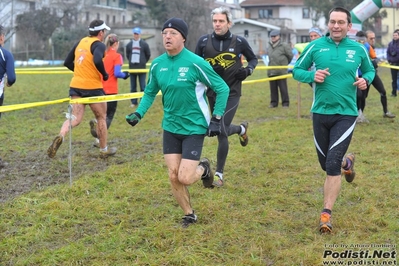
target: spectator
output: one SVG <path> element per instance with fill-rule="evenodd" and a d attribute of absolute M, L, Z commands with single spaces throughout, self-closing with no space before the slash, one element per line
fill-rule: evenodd
<path fill-rule="evenodd" d="M 357 37 L 361 39 L 357 40 L 362 43 L 366 48 L 372 61 L 374 67 L 376 72 L 373 81 L 369 85 L 366 90 L 362 90 L 358 89 L 357 92 L 357 103 L 358 109 L 359 114 L 357 120 L 358 123 L 369 122 L 366 118 L 364 114 L 364 110 L 366 105 L 366 99 L 368 96 L 369 90 L 371 85 L 373 85 L 380 95 L 380 101 L 382 105 L 383 111 L 383 118 L 395 118 L 395 115 L 388 111 L 386 91 L 382 82 L 379 76 L 377 75 L 378 61 L 374 47 L 375 37 L 375 33 L 371 31 L 364 32 L 359 30 L 356 34 Z"/>
<path fill-rule="evenodd" d="M 5 40 L 5 28 L 0 24 L 0 106 L 4 105 L 3 104 L 5 91 L 5 87 L 11 87 L 16 81 L 16 76 L 14 64 L 14 59 L 12 53 L 7 50 L 3 48 Z M 0 169 L 5 167 L 8 164 L 0 158 Z M 1 112 L 0 117 L 1 119 Z"/>
<path fill-rule="evenodd" d="M 292 49 L 289 44 L 281 42 L 280 30 L 273 30 L 270 34 L 271 41 L 269 43 L 268 53 L 269 57 L 269 66 L 287 66 L 293 57 Z M 269 81 L 270 87 L 270 96 L 271 100 L 270 103 L 269 108 L 277 108 L 279 101 L 279 88 L 281 93 L 282 104 L 283 108 L 288 108 L 290 103 L 287 82 L 287 78 L 286 78 Z M 268 76 L 269 78 L 287 74 L 287 69 L 280 69 L 272 68 L 268 70 Z"/>
<path fill-rule="evenodd" d="M 323 35 L 320 29 L 316 27 L 313 27 L 309 29 L 309 37 L 311 41 L 315 40 L 323 36 Z"/>
<path fill-rule="evenodd" d="M 138 27 L 133 28 L 133 38 L 126 46 L 126 56 L 129 63 L 129 69 L 146 69 L 146 64 L 149 60 L 151 56 L 151 51 L 150 53 L 149 45 L 141 38 L 141 34 L 142 30 Z M 136 73 L 132 72 L 134 73 L 130 73 L 130 92 L 133 93 L 137 92 L 137 79 L 138 79 L 142 93 L 145 89 L 146 85 L 146 73 Z M 133 98 L 131 101 L 131 106 L 132 108 L 136 107 L 138 102 L 137 98 Z"/>
<path fill-rule="evenodd" d="M 224 182 L 223 175 L 229 149 L 229 144 L 228 137 L 237 134 L 241 145 L 245 147 L 248 143 L 248 122 L 243 122 L 239 125 L 233 125 L 232 122 L 239 105 L 242 89 L 242 81 L 252 74 L 258 62 L 257 58 L 252 49 L 245 38 L 232 34 L 229 29 L 233 26 L 231 11 L 223 7 L 212 9 L 211 16 L 214 32 L 211 34 L 202 35 L 198 41 L 195 53 L 209 61 L 216 73 L 222 77 L 224 81 L 228 84 L 230 91 L 225 113 L 221 118 L 222 132 L 218 137 L 217 160 L 214 185 L 218 187 L 223 186 Z M 216 95 L 212 90 L 208 90 L 207 94 L 212 113 L 215 107 Z M 244 56 L 248 62 L 247 66 L 243 68 L 242 59 Z"/>
<path fill-rule="evenodd" d="M 393 40 L 389 43 L 386 51 L 387 57 L 387 61 L 388 61 L 390 65 L 397 67 L 399 66 L 399 29 L 398 29 L 394 31 L 393 36 Z M 399 70 L 391 67 L 390 72 L 391 70 L 392 84 L 392 92 L 391 96 L 396 98 L 397 94 L 397 91 L 399 87 L 398 85 L 399 83 L 399 76 L 398 74 Z"/>

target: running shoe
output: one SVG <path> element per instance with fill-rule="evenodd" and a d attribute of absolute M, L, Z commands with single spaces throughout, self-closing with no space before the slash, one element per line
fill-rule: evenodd
<path fill-rule="evenodd" d="M 242 126 L 245 128 L 245 133 L 243 135 L 239 135 L 239 138 L 241 146 L 246 147 L 248 143 L 248 139 L 249 139 L 247 134 L 248 132 L 248 122 L 244 122 L 239 125 Z"/>
<path fill-rule="evenodd" d="M 202 158 L 199 163 L 204 169 L 203 176 L 202 174 L 201 179 L 205 188 L 213 188 L 213 184 L 214 178 L 210 165 L 210 161 L 206 158 Z"/>
<path fill-rule="evenodd" d="M 0 158 L 0 169 L 1 169 L 7 166 L 8 164 L 8 163 L 4 161 Z"/>
<path fill-rule="evenodd" d="M 224 181 L 222 177 L 221 177 L 217 172 L 214 176 L 213 186 L 218 187 L 222 187 L 224 185 Z"/>
<path fill-rule="evenodd" d="M 59 136 L 55 137 L 52 143 L 48 149 L 47 152 L 48 156 L 51 158 L 55 157 L 56 153 L 63 141 L 63 137 L 61 135 L 57 135 Z"/>
<path fill-rule="evenodd" d="M 192 224 L 197 222 L 197 216 L 195 214 L 193 209 L 193 213 L 188 215 L 185 215 L 182 219 L 182 227 L 185 228 L 189 227 Z"/>
<path fill-rule="evenodd" d="M 95 138 L 95 140 L 93 144 L 93 147 L 100 148 L 100 146 L 99 139 L 97 138 Z"/>
<path fill-rule="evenodd" d="M 391 113 L 392 112 L 388 112 L 384 114 L 383 117 L 386 118 L 394 118 L 397 116 Z"/>
<path fill-rule="evenodd" d="M 320 221 L 319 228 L 320 233 L 330 233 L 332 232 L 331 217 L 332 216 L 327 213 L 321 213 L 320 217 Z"/>
<path fill-rule="evenodd" d="M 96 119 L 92 119 L 92 121 L 91 119 L 89 123 L 90 125 L 90 132 L 91 134 L 94 138 L 98 138 L 96 130 L 97 126 L 97 121 Z"/>
<path fill-rule="evenodd" d="M 116 154 L 117 148 L 115 147 L 108 147 L 107 151 L 100 151 L 100 158 L 104 159 L 110 157 L 108 156 L 112 156 Z"/>
<path fill-rule="evenodd" d="M 352 153 L 350 153 L 345 157 L 344 161 L 345 160 L 349 159 L 351 162 L 351 167 L 348 169 L 347 170 L 343 169 L 343 171 L 346 181 L 350 183 L 354 180 L 356 173 L 354 169 L 355 157 L 356 156 Z"/>

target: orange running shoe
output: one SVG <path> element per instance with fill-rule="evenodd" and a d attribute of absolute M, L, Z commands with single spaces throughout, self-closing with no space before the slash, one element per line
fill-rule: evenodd
<path fill-rule="evenodd" d="M 331 215 L 328 214 L 323 212 L 320 216 L 320 220 L 319 229 L 320 233 L 331 233 L 332 231 L 332 227 L 330 219 L 331 219 Z"/>
<path fill-rule="evenodd" d="M 343 169 L 343 171 L 346 181 L 350 183 L 354 180 L 356 173 L 354 169 L 355 157 L 356 156 L 352 153 L 350 153 L 345 157 L 344 161 L 345 160 L 349 159 L 351 162 L 351 167 L 347 170 Z"/>

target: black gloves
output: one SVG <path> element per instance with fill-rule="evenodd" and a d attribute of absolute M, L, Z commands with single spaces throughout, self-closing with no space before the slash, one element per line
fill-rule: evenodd
<path fill-rule="evenodd" d="M 103 80 L 106 81 L 107 81 L 109 77 L 108 74 L 104 74 L 106 75 L 103 75 Z"/>
<path fill-rule="evenodd" d="M 224 73 L 224 69 L 221 65 L 217 64 L 213 65 L 212 66 L 213 70 L 220 76 L 222 76 Z"/>
<path fill-rule="evenodd" d="M 141 115 L 139 113 L 135 112 L 133 113 L 132 113 L 128 115 L 126 115 L 126 119 L 127 123 L 128 123 L 132 126 L 135 126 L 141 119 Z"/>
<path fill-rule="evenodd" d="M 248 67 L 244 68 L 241 68 L 236 72 L 235 77 L 237 80 L 242 81 L 246 79 L 247 77 L 248 76 L 252 74 L 252 69 L 251 69 Z"/>
<path fill-rule="evenodd" d="M 130 76 L 129 72 L 125 71 L 126 72 L 122 72 L 126 75 L 125 76 L 123 79 L 125 80 L 129 78 Z"/>
<path fill-rule="evenodd" d="M 373 58 L 372 63 L 375 69 L 379 68 L 378 67 L 378 59 L 374 59 Z"/>
<path fill-rule="evenodd" d="M 221 128 L 220 119 L 215 118 L 217 117 L 212 117 L 212 118 L 209 125 L 207 132 L 207 136 L 211 137 L 219 135 L 221 132 Z"/>

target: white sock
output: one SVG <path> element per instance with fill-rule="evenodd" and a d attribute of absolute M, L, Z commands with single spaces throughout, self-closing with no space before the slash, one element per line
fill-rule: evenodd
<path fill-rule="evenodd" d="M 217 172 L 215 172 L 215 175 L 219 176 L 220 179 L 223 180 L 223 173 Z"/>
<path fill-rule="evenodd" d="M 108 149 L 107 145 L 104 149 L 101 149 L 100 147 L 100 151 L 102 151 L 106 152 Z"/>
<path fill-rule="evenodd" d="M 241 129 L 240 135 L 244 135 L 246 132 L 245 127 L 242 125 L 240 125 Z"/>

